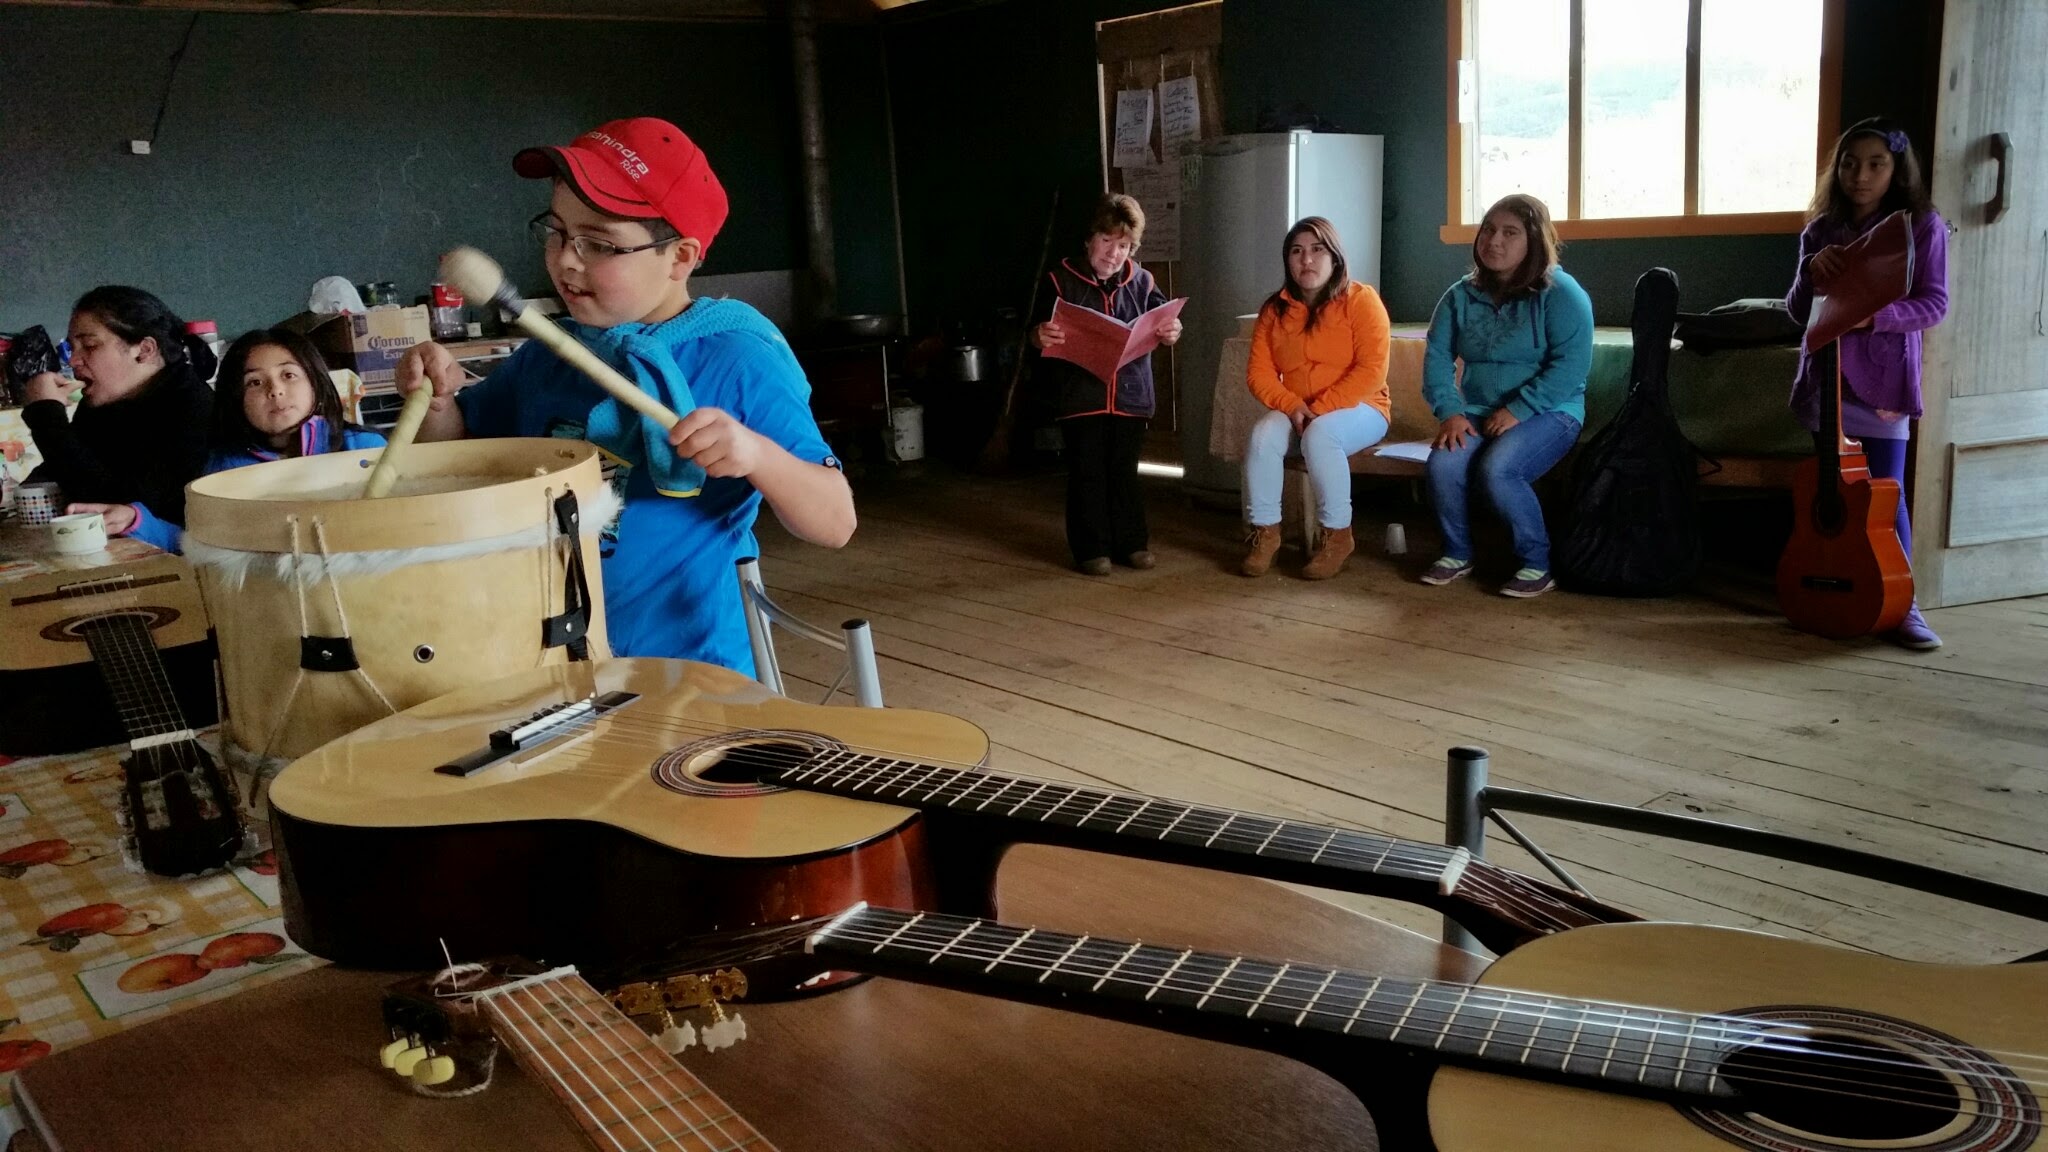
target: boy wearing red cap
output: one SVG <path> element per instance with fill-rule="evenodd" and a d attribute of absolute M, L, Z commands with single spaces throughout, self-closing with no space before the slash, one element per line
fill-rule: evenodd
<path fill-rule="evenodd" d="M 531 222 L 553 283 L 572 319 L 567 330 L 684 418 L 667 432 L 635 415 L 539 343 L 529 340 L 485 381 L 466 388 L 452 354 L 438 344 L 415 345 L 396 370 L 401 394 L 430 382 L 436 397 L 419 437 L 560 436 L 591 439 L 615 458 L 624 508 L 604 539 L 603 568 L 607 631 L 615 655 L 693 658 L 752 673 L 753 665 L 733 564 L 756 551 L 751 528 L 763 499 L 792 534 L 825 547 L 843 546 L 856 526 L 851 492 L 810 412 L 808 383 L 781 333 L 754 309 L 733 299 L 691 299 L 687 282 L 727 217 L 728 198 L 703 154 L 676 126 L 652 117 L 608 122 L 564 147 L 527 149 L 513 160 L 519 175 L 555 181 L 548 210 Z"/>

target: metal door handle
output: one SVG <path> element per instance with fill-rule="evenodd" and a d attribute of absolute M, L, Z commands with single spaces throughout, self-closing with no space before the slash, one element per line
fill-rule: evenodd
<path fill-rule="evenodd" d="M 1991 159 L 1997 164 L 1997 180 L 1994 193 L 1986 207 L 1986 224 L 1995 224 L 2004 216 L 2009 206 L 2008 197 L 2008 179 L 2012 156 L 2012 144 L 2009 134 L 2001 132 L 1992 135 L 1989 142 Z"/>

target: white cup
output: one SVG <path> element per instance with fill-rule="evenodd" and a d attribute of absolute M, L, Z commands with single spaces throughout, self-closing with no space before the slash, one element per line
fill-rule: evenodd
<path fill-rule="evenodd" d="M 57 484 L 48 481 L 22 484 L 16 495 L 17 506 L 24 525 L 42 525 L 50 523 L 60 509 L 61 490 Z"/>
<path fill-rule="evenodd" d="M 1407 550 L 1404 526 L 1400 523 L 1390 523 L 1386 526 L 1385 549 L 1389 555 L 1404 555 Z"/>
<path fill-rule="evenodd" d="M 107 541 L 103 514 L 96 512 L 56 516 L 50 520 L 47 529 L 55 552 L 69 555 L 90 554 L 106 550 Z"/>

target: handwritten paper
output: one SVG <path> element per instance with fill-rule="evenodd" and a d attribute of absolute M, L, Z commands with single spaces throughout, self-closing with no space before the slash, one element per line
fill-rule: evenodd
<path fill-rule="evenodd" d="M 1152 89 L 1120 90 L 1117 95 L 1113 159 L 1113 167 L 1124 168 L 1151 166 L 1156 162 L 1151 145 L 1154 98 Z"/>
<path fill-rule="evenodd" d="M 1138 259 L 1148 262 L 1179 261 L 1180 202 L 1181 198 L 1179 164 L 1170 163 L 1161 167 L 1127 168 L 1122 171 L 1124 192 L 1137 199 L 1145 214 L 1146 224 Z"/>
<path fill-rule="evenodd" d="M 1165 81 L 1159 85 L 1163 149 L 1169 158 L 1177 156 L 1183 148 L 1197 142 L 1200 137 L 1200 105 L 1196 77 L 1191 75 Z"/>
<path fill-rule="evenodd" d="M 1186 298 L 1176 298 L 1149 311 L 1128 324 L 1103 313 L 1056 299 L 1051 321 L 1063 330 L 1064 340 L 1045 349 L 1044 356 L 1073 362 L 1104 382 L 1112 384 L 1119 369 L 1149 353 L 1160 344 L 1160 331 L 1178 317 Z"/>

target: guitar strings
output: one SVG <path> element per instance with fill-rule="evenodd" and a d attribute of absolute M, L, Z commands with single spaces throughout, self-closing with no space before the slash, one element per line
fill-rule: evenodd
<path fill-rule="evenodd" d="M 1540 1027 L 1553 1008 L 1606 1009 L 1617 1037 L 1607 1048 L 1606 1064 L 1617 1058 L 1621 1036 L 1632 1033 L 1645 1039 L 1644 1055 L 1625 1057 L 1628 1066 L 1661 1071 L 1676 1077 L 1685 1073 L 1686 1060 L 1659 1059 L 1655 1045 L 1659 1037 L 1677 1037 L 1685 1021 L 1711 1024 L 1719 1033 L 1706 1038 L 1742 1047 L 1813 1057 L 1817 1051 L 1798 1034 L 1760 1028 L 1757 1021 L 1709 1014 L 1698 1015 L 1598 1001 L 1542 996 L 1549 1003 L 1534 1013 L 1518 1004 L 1517 996 L 1535 999 L 1540 995 L 1444 982 L 1398 980 L 1398 984 L 1415 984 L 1419 990 L 1403 1013 L 1369 1008 L 1369 995 L 1350 1016 L 1314 1008 L 1316 998 L 1284 993 L 1253 997 L 1221 989 L 1222 980 L 1174 981 L 1173 966 L 1145 968 L 1142 961 L 1127 968 L 1136 973 L 1157 973 L 1151 980 L 1120 975 L 1127 967 L 1115 964 L 1101 973 L 1067 969 L 1072 975 L 1137 988 L 1167 988 L 1213 1001 L 1247 1005 L 1247 1019 L 1261 1007 L 1276 1007 L 1326 1019 L 1353 1019 L 1394 1026 L 1391 1035 L 1399 1035 L 1425 991 L 1432 989 L 1464 993 L 1442 1028 L 1427 1031 L 1459 1036 L 1458 1014 L 1470 1005 L 1473 993 L 1494 998 L 1498 1019 L 1512 1014 L 1532 1021 L 1529 1049 L 1564 1055 L 1566 1064 L 1576 1055 L 1573 1046 L 1542 1043 Z M 857 921 L 820 934 L 824 944 L 847 941 L 875 945 L 874 952 L 890 946 L 921 951 L 906 940 L 916 938 L 932 963 L 945 954 L 978 961 L 1013 963 L 1034 971 L 1055 971 L 1078 947 L 1061 947 L 1050 941 L 1044 947 L 1028 944 L 1029 932 L 1000 948 L 961 943 L 981 921 L 972 921 L 967 932 L 944 932 L 942 937 L 922 934 L 916 925 L 863 927 Z M 1821 1073 L 1782 1073 L 1744 1078 L 1759 1083 L 1787 1086 L 1855 1098 L 1897 1100 L 1902 1090 L 1895 1088 L 1883 1095 L 1868 1090 L 1864 1081 Z M 1954 1045 L 1927 1045 L 1946 1050 L 1984 1079 L 2029 1087 L 2029 1081 L 2005 1073 L 1972 1049 Z M 1925 1071 L 1925 1063 L 1827 1052 L 1827 1060 L 1867 1066 Z M 1957 1099 L 1957 1106 L 1913 1104 L 1950 1111 L 1973 1111 L 1957 1094 L 1917 1091 L 1918 1095 L 1940 1100 Z M 2038 1121 L 2039 1106 L 2019 1105 L 1991 1111 L 2002 1118 L 2011 1113 Z M 1485 1040 L 1492 1035 L 1492 1026 L 1464 1025 L 1463 1038 Z M 1653 1018 L 1639 1022 L 1627 1018 L 1632 1009 Z M 1850 1084 L 1863 1091 L 1824 1087 L 1830 1083 Z M 1720 1064 L 1702 1059 L 1699 1075 Z M 1330 971 L 1327 965 L 1304 966 L 1318 973 Z M 1077 943 L 1089 938 L 1058 934 Z M 1669 1022 L 1675 1025 L 1669 1032 L 1658 1025 Z"/>
<path fill-rule="evenodd" d="M 1272 842 L 1307 850 L 1316 846 L 1297 839 L 1308 829 L 1332 833 L 1317 860 L 1390 873 L 1417 880 L 1439 880 L 1451 863 L 1456 850 L 1388 836 L 1378 832 L 1324 825 L 1264 814 L 1242 812 L 1168 798 L 995 771 L 978 765 L 927 759 L 898 761 L 899 768 L 925 767 L 971 773 L 976 781 L 1007 777 L 1015 781 L 1138 801 L 1141 805 L 1174 804 L 1227 817 L 1209 843 L 1254 852 Z M 1532 887 L 1539 894 L 1579 914 L 1568 918 L 1507 887 L 1492 875 L 1492 866 L 1468 867 L 1466 873 L 1474 887 L 1517 909 L 1532 922 L 1554 930 L 1581 925 L 1595 919 L 1532 879 L 1511 873 L 1516 881 Z M 713 735 L 745 730 L 687 721 L 624 720 L 614 712 L 604 718 L 620 732 Z M 776 767 L 794 767 L 843 750 L 821 752 L 756 745 L 751 758 Z M 1124 827 L 1135 832 L 1156 832 L 1160 839 L 1180 821 L 1144 814 L 1143 808 Z M 1038 817 L 1041 822 L 1072 797 L 1038 801 L 1036 795 L 1005 811 L 1012 816 L 1021 811 Z M 1279 826 L 1271 837 L 1229 831 L 1229 825 L 1240 817 L 1275 821 Z M 1337 844 L 1336 834 L 1381 841 L 1385 848 L 1358 850 Z M 618 746 L 622 741 L 607 741 L 601 731 L 584 738 Z M 868 750 L 848 748 L 854 754 L 876 755 Z M 898 783 L 890 779 L 879 786 L 884 790 Z M 875 800 L 886 803 L 889 797 L 878 794 Z"/>
<path fill-rule="evenodd" d="M 1282 838 L 1292 824 L 1295 838 L 1308 828 L 1333 834 L 1319 860 L 1420 881 L 1439 881 L 1451 863 L 1454 850 L 1387 837 L 1383 834 L 1249 813 L 1233 814 L 1274 821 L 1281 826 L 1272 837 L 1232 833 L 1211 838 L 1223 847 L 1251 851 L 1271 843 L 1285 843 L 1305 850 L 1318 845 Z M 1476 860 L 1467 866 L 1458 887 L 1472 886 L 1541 928 L 1555 931 L 1600 920 L 1556 899 L 1541 883 Z M 645 741 L 580 733 L 575 741 L 609 745 L 645 757 Z M 1161 839 L 1177 822 L 1154 816 L 1131 821 L 1128 827 L 1141 832 L 1158 832 Z M 1345 834 L 1392 845 L 1377 851 L 1362 851 L 1336 845 L 1336 834 Z M 1042 819 L 1064 803 L 1063 799 L 1016 806 L 1012 811 L 1028 811 Z M 614 769 L 555 769 L 560 774 L 592 774 L 617 779 Z M 1131 800 L 1178 804 L 1185 802 L 1146 797 L 1141 794 L 1115 792 Z M 1553 907 L 1535 901 L 1538 896 L 1578 913 L 1571 917 L 1560 916 Z M 976 767 L 963 766 L 959 769 L 983 778 L 1004 776 Z M 786 755 L 799 762 L 814 755 L 808 752 L 768 753 L 762 755 Z M 1203 805 L 1185 804 L 1187 808 L 1232 815 L 1228 810 L 1216 810 Z M 1083 786 L 1044 781 L 1050 787 L 1087 789 Z M 1509 885 L 1530 887 L 1531 892 L 1519 892 Z M 891 803 L 887 796 L 877 796 L 873 802 Z M 1032 781 L 1037 778 L 1017 777 L 1018 781 Z"/>

